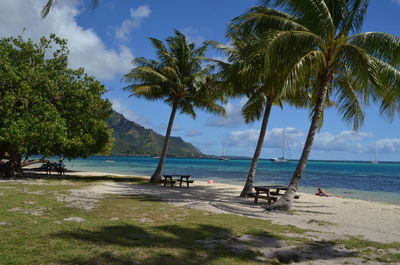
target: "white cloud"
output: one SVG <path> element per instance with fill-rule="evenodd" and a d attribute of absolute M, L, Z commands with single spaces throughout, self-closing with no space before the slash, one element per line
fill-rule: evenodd
<path fill-rule="evenodd" d="M 224 144 L 228 145 L 229 146 L 240 147 L 244 147 L 255 146 L 259 136 L 259 130 L 252 129 L 248 129 L 248 130 L 239 131 L 235 131 L 228 134 L 227 136 L 224 140 Z"/>
<path fill-rule="evenodd" d="M 313 146 L 313 150 L 326 151 L 341 151 L 360 152 L 365 150 L 365 146 L 363 142 L 365 139 L 374 136 L 370 133 L 357 132 L 347 131 L 343 131 L 336 135 L 326 132 L 320 133 L 316 135 Z M 238 147 L 255 147 L 259 136 L 259 130 L 249 129 L 250 130 L 235 131 L 228 134 L 225 139 L 225 143 L 231 146 Z M 285 139 L 286 143 L 285 146 L 289 146 L 289 149 L 294 150 L 301 151 L 304 145 L 307 133 L 293 128 L 285 128 Z M 277 149 L 282 148 L 283 141 L 282 128 L 274 128 L 267 132 L 264 144 L 264 148 L 270 148 Z M 391 150 L 390 152 L 400 151 L 400 139 L 392 139 L 392 141 L 382 140 L 381 147 L 383 149 Z"/>
<path fill-rule="evenodd" d="M 205 40 L 205 37 L 200 34 L 198 30 L 192 27 L 186 27 L 181 31 L 187 38 L 189 42 L 192 42 L 198 45 L 202 45 Z"/>
<path fill-rule="evenodd" d="M 52 33 L 62 38 L 68 39 L 68 46 L 70 50 L 70 66 L 74 68 L 83 67 L 90 74 L 99 79 L 106 80 L 114 79 L 116 75 L 127 72 L 132 66 L 130 61 L 134 58 L 131 51 L 127 46 L 122 46 L 117 49 L 111 49 L 107 48 L 101 39 L 93 29 L 89 28 L 84 28 L 77 23 L 77 17 L 79 14 L 78 6 L 80 1 L 76 0 L 62 1 L 58 1 L 46 19 L 40 19 L 40 12 L 44 1 L 30 0 L 2 0 L 0 3 L 0 37 L 16 36 L 21 34 L 24 28 L 23 37 L 37 40 L 42 36 L 47 36 Z"/>
<path fill-rule="evenodd" d="M 364 146 L 362 142 L 364 139 L 374 136 L 370 133 L 357 132 L 351 131 L 343 131 L 338 134 L 334 135 L 328 132 L 325 132 L 317 134 L 314 143 L 313 148 L 317 150 L 332 151 L 348 151 L 359 152 L 363 150 Z"/>
<path fill-rule="evenodd" d="M 193 129 L 193 130 L 186 131 L 185 136 L 188 137 L 192 137 L 190 138 L 194 137 L 203 135 L 204 134 L 198 131 Z"/>
<path fill-rule="evenodd" d="M 400 139 L 396 138 L 392 139 L 382 139 L 377 141 L 376 144 L 376 148 L 377 152 L 382 153 L 400 153 Z"/>
<path fill-rule="evenodd" d="M 123 41 L 124 41 L 128 40 L 130 32 L 132 31 L 132 29 L 140 27 L 143 20 L 148 17 L 150 16 L 151 11 L 149 7 L 145 5 L 144 5 L 134 9 L 136 8 L 131 8 L 130 11 L 130 18 L 126 19 L 122 22 L 121 26 L 117 28 L 115 32 L 115 36 L 118 40 Z"/>
<path fill-rule="evenodd" d="M 233 102 L 229 102 L 224 106 L 227 113 L 227 117 L 222 117 L 214 116 L 209 120 L 206 123 L 207 126 L 214 127 L 221 127 L 234 128 L 244 124 L 244 120 L 242 116 L 241 110 L 247 99 L 243 97 L 240 101 L 232 103 Z"/>
<path fill-rule="evenodd" d="M 300 131 L 294 128 L 288 127 L 289 128 L 285 128 L 285 146 L 289 146 L 292 149 L 298 148 L 302 148 L 303 146 L 304 140 L 306 136 L 306 132 Z M 267 132 L 266 141 L 265 145 L 270 148 L 282 148 L 283 140 L 283 128 L 274 128 Z"/>
<path fill-rule="evenodd" d="M 226 136 L 225 140 L 225 144 L 237 147 L 255 147 L 259 137 L 260 131 L 261 130 L 249 129 L 248 130 L 236 131 L 230 133 Z M 305 133 L 294 128 L 285 128 L 285 140 L 288 145 L 292 148 L 296 148 L 301 147 L 305 137 Z M 264 147 L 271 148 L 281 148 L 283 143 L 282 128 L 274 128 L 267 132 L 266 137 L 264 141 Z"/>
<path fill-rule="evenodd" d="M 149 127 L 150 123 L 146 120 L 141 117 L 131 110 L 128 106 L 129 103 L 116 99 L 110 99 L 110 101 L 112 104 L 112 106 L 113 110 L 121 114 L 127 119 L 131 121 L 133 121 L 145 127 Z"/>

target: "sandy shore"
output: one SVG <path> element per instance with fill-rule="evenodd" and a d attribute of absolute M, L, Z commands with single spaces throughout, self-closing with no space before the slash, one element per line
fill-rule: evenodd
<path fill-rule="evenodd" d="M 254 204 L 252 198 L 245 199 L 238 197 L 242 187 L 235 185 L 218 183 L 210 184 L 196 180 L 190 188 L 169 187 L 142 185 L 133 185 L 126 183 L 105 182 L 93 186 L 83 192 L 106 194 L 144 195 L 155 196 L 179 206 L 184 206 L 219 213 L 228 213 L 269 220 L 276 224 L 291 225 L 301 228 L 319 231 L 314 233 L 309 233 L 310 237 L 322 240 L 344 239 L 350 236 L 359 236 L 365 239 L 380 242 L 400 242 L 400 205 L 352 199 L 329 197 L 321 197 L 305 193 L 300 193 L 300 199 L 296 200 L 290 214 L 264 211 L 263 203 Z M 73 172 L 68 174 L 76 175 L 97 176 L 111 175 L 120 176 L 125 175 L 96 172 Z"/>

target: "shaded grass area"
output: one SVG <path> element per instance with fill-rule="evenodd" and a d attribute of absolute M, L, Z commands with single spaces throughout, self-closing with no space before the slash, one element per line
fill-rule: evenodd
<path fill-rule="evenodd" d="M 376 242 L 365 240 L 359 237 L 351 237 L 347 240 L 341 240 L 337 242 L 342 245 L 349 249 L 352 249 L 357 251 L 365 257 L 365 259 L 369 259 L 376 260 L 380 262 L 387 263 L 400 264 L 400 242 L 390 243 L 386 243 Z"/>
<path fill-rule="evenodd" d="M 366 256 L 364 248 L 385 249 L 386 245 L 371 246 L 369 241 L 361 242 L 349 241 L 316 243 L 300 237 L 289 237 L 285 234 L 302 234 L 308 232 L 295 227 L 275 225 L 268 221 L 227 214 L 216 214 L 184 207 L 176 207 L 148 196 L 110 196 L 102 199 L 94 210 L 88 211 L 67 207 L 67 203 L 55 200 L 56 194 L 69 194 L 69 190 L 87 187 L 98 181 L 120 181 L 136 183 L 144 183 L 142 178 L 125 178 L 109 176 L 101 177 L 68 176 L 57 179 L 47 179 L 41 182 L 42 186 L 24 183 L 4 182 L 0 183 L 0 226 L 0 264 L 111 264 L 222 264 L 287 264 L 305 259 L 299 253 L 305 248 L 323 252 L 327 249 L 332 249 L 339 243 Z M 264 257 L 252 242 L 243 243 L 237 239 L 244 235 L 250 235 L 264 240 L 263 245 L 278 245 L 283 241 L 293 248 L 269 258 Z M 351 242 L 364 247 L 355 249 Z M 83 222 L 66 221 L 66 217 Z M 385 260 L 395 260 L 395 256 L 389 256 Z M 342 255 L 352 256 L 357 254 L 346 253 Z M 395 250 L 400 246 L 394 245 Z"/>

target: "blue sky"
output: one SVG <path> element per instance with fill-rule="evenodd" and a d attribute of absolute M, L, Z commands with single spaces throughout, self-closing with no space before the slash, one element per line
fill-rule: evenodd
<path fill-rule="evenodd" d="M 135 57 L 155 57 L 147 37 L 154 37 L 162 40 L 172 34 L 174 29 L 180 30 L 188 36 L 190 40 L 199 43 L 208 40 L 226 41 L 224 34 L 228 21 L 258 2 L 251 0 L 208 0 L 196 1 L 174 0 L 103 0 L 93 13 L 87 10 L 88 1 L 72 0 L 59 0 L 52 12 L 44 21 L 39 18 L 40 8 L 46 0 L 1 0 L 0 5 L 0 37 L 23 34 L 34 39 L 53 33 L 68 39 L 71 52 L 70 61 L 72 67 L 82 66 L 90 73 L 102 81 L 109 90 L 106 96 L 112 101 L 114 109 L 124 114 L 127 118 L 163 134 L 169 117 L 169 108 L 161 102 L 150 102 L 129 97 L 129 94 L 120 90 L 125 85 L 120 82 L 122 75 L 132 69 L 131 60 Z M 316 139 L 311 158 L 318 159 L 373 160 L 376 146 L 378 160 L 399 161 L 400 147 L 400 121 L 398 116 L 392 124 L 385 121 L 379 116 L 376 106 L 367 110 L 367 118 L 363 127 L 356 133 L 343 123 L 335 110 L 327 110 L 324 125 Z M 177 115 L 173 134 L 194 144 L 207 154 L 222 154 L 223 144 L 226 155 L 240 155 L 251 156 L 258 136 L 259 122 L 246 125 L 240 115 L 240 109 L 245 99 L 230 100 L 227 106 L 229 117 L 225 119 L 199 111 L 196 121 L 185 115 Z M 262 153 L 264 158 L 281 156 L 282 128 L 286 128 L 287 138 L 293 158 L 298 158 L 309 126 L 308 112 L 285 107 L 283 111 L 275 107 L 272 112 L 265 147 Z M 368 15 L 363 31 L 382 31 L 400 36 L 400 27 L 398 16 L 400 12 L 400 0 L 371 0 Z M 208 57 L 222 57 L 216 51 L 209 51 Z"/>

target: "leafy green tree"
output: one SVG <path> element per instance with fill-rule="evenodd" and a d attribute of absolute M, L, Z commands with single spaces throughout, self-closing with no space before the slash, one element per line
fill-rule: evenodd
<path fill-rule="evenodd" d="M 41 14 L 42 18 L 45 18 L 49 14 L 51 10 L 54 5 L 58 0 L 47 0 L 44 5 L 42 9 Z M 91 0 L 90 8 L 93 10 L 97 7 L 100 1 L 101 0 Z"/>
<path fill-rule="evenodd" d="M 264 42 L 266 49 L 265 59 L 270 68 L 270 72 L 280 74 L 285 73 L 286 77 L 283 83 L 283 90 L 291 92 L 308 86 L 312 80 L 314 103 L 311 116 L 311 123 L 303 151 L 287 191 L 278 201 L 268 208 L 272 210 L 290 210 L 294 196 L 304 172 L 316 132 L 321 125 L 325 106 L 329 95 L 334 96 L 340 113 L 345 121 L 353 124 L 353 128 L 357 129 L 362 123 L 364 119 L 364 112 L 363 107 L 373 102 L 381 106 L 380 113 L 392 119 L 398 109 L 398 101 L 400 85 L 400 73 L 397 68 L 400 62 L 400 38 L 385 33 L 375 32 L 359 33 L 365 18 L 369 0 L 262 0 L 263 5 L 251 9 L 239 18 L 243 27 L 258 31 L 268 32 L 264 35 Z"/>
<path fill-rule="evenodd" d="M 211 65 L 202 65 L 207 45 L 203 45 L 197 48 L 194 43 L 189 43 L 185 35 L 176 30 L 174 35 L 166 39 L 167 46 L 164 45 L 162 41 L 152 38 L 149 39 L 156 50 L 158 61 L 141 58 L 134 59 L 133 63 L 136 67 L 124 76 L 124 81 L 132 84 L 124 89 L 130 91 L 133 96 L 141 97 L 151 100 L 162 100 L 172 108 L 163 147 L 158 166 L 151 178 L 150 182 L 156 183 L 160 182 L 164 167 L 168 146 L 168 142 L 177 110 L 196 118 L 195 107 L 206 111 L 221 114 L 225 114 L 224 108 L 216 103 L 219 100 L 223 100 L 223 95 L 217 90 L 212 88 L 209 84 L 210 78 L 210 74 L 213 69 Z"/>
<path fill-rule="evenodd" d="M 12 177 L 14 173 L 21 171 L 21 166 L 36 162 L 27 160 L 32 155 L 60 155 L 68 158 L 85 157 L 91 154 L 106 152 L 111 146 L 112 133 L 105 121 L 111 113 L 111 105 L 108 101 L 101 98 L 106 91 L 102 84 L 85 74 L 83 69 L 73 70 L 68 68 L 68 51 L 66 47 L 66 41 L 52 35 L 50 39 L 42 38 L 38 44 L 31 40 L 25 41 L 21 38 L 0 38 L 0 88 L 0 158 L 9 160 L 4 166 L 7 177 Z M 24 154 L 27 158 L 21 163 L 21 158 Z"/>
<path fill-rule="evenodd" d="M 306 89 L 297 92 L 295 97 L 290 97 L 284 93 L 278 76 L 271 76 L 268 72 L 268 67 L 265 66 L 264 54 L 265 50 L 259 48 L 260 37 L 258 32 L 251 31 L 244 31 L 240 29 L 240 25 L 232 24 L 227 36 L 229 39 L 229 45 L 224 45 L 217 42 L 212 42 L 216 48 L 224 52 L 228 62 L 218 61 L 214 60 L 220 68 L 220 72 L 217 74 L 219 81 L 214 83 L 222 87 L 227 95 L 234 96 L 247 96 L 248 99 L 242 110 L 242 114 L 247 122 L 251 122 L 262 119 L 259 136 L 254 153 L 245 184 L 240 196 L 245 197 L 252 192 L 254 180 L 259 159 L 266 135 L 268 122 L 273 105 L 283 106 L 284 101 L 295 105 L 299 107 L 308 103 Z"/>

